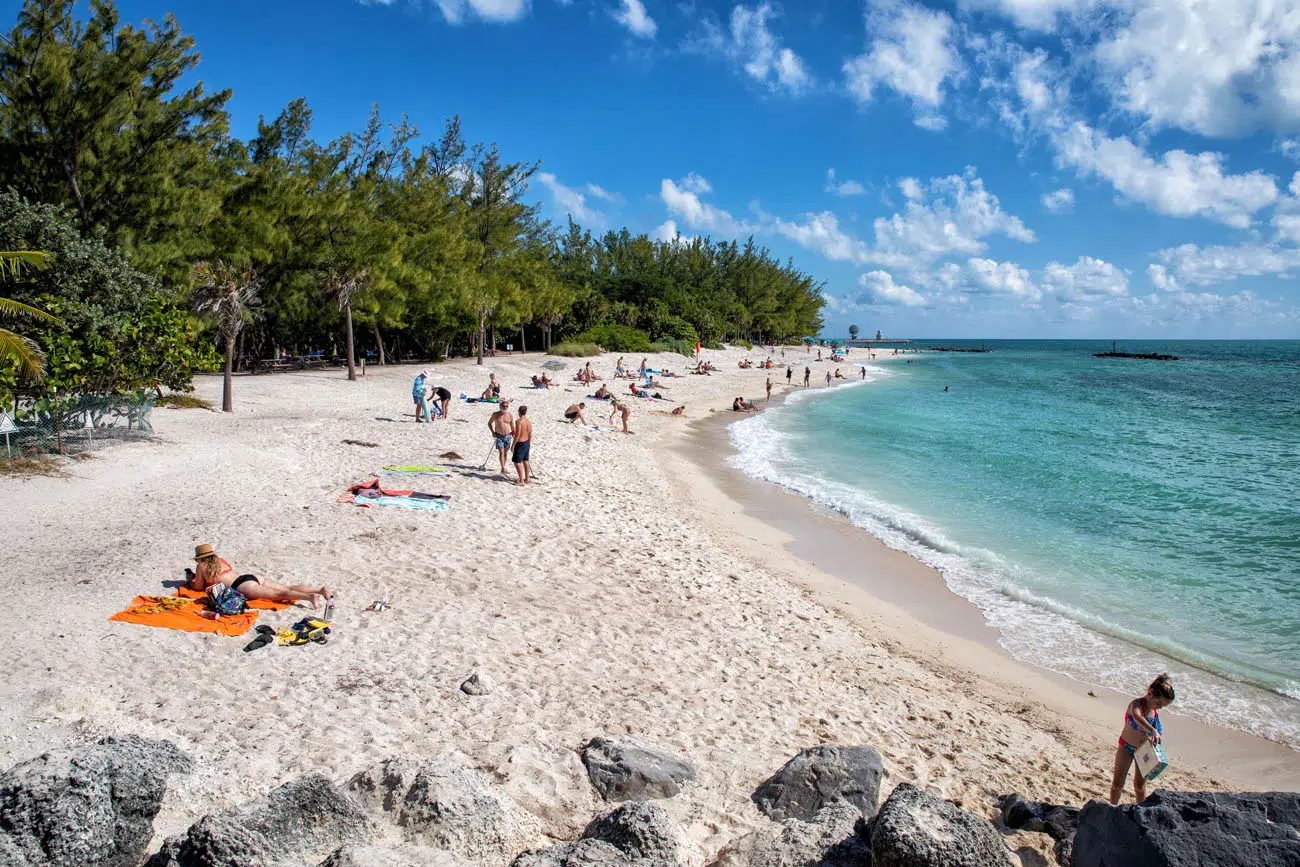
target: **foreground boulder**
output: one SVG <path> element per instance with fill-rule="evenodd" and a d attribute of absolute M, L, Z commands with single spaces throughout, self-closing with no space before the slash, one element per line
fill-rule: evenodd
<path fill-rule="evenodd" d="M 841 798 L 856 807 L 863 817 L 871 818 L 876 812 L 884 764 L 879 753 L 871 747 L 823 745 L 801 751 L 754 792 L 752 800 L 764 814 L 777 821 L 789 819 L 811 820 L 821 809 Z"/>
<path fill-rule="evenodd" d="M 639 802 L 623 806 L 592 821 L 584 831 L 581 839 L 573 843 L 524 853 L 513 862 L 512 867 L 602 867 L 606 865 L 634 865 L 638 867 L 674 867 L 690 860 L 690 844 L 681 830 L 662 808 L 653 804 Z"/>
<path fill-rule="evenodd" d="M 630 735 L 602 735 L 592 739 L 582 750 L 582 759 L 592 784 L 606 801 L 643 800 L 657 798 L 669 798 L 679 793 L 682 783 L 696 779 L 695 768 L 683 758 Z"/>
<path fill-rule="evenodd" d="M 790 818 L 778 825 L 752 832 L 729 846 L 720 853 L 714 867 L 862 867 L 871 866 L 871 849 L 869 827 L 857 807 L 843 800 L 838 800 L 820 810 L 809 822 Z"/>
<path fill-rule="evenodd" d="M 483 865 L 507 865 L 515 854 L 542 841 L 541 822 L 495 788 L 486 774 L 436 759 L 395 758 L 354 776 L 346 787 L 353 797 L 374 816 L 395 822 L 407 841 L 431 846 Z"/>
<path fill-rule="evenodd" d="M 190 759 L 171 743 L 130 736 L 105 738 L 92 745 L 55 750 L 0 774 L 0 861 L 37 867 L 135 867 L 153 836 L 152 822 L 159 810 L 170 774 L 190 771 Z"/>
<path fill-rule="evenodd" d="M 872 824 L 871 831 L 872 864 L 876 867 L 1010 867 L 1014 863 L 998 832 L 987 819 L 968 812 L 910 783 L 901 783 L 881 807 Z"/>
<path fill-rule="evenodd" d="M 281 786 L 261 798 L 227 811 L 203 817 L 184 834 L 168 840 L 148 863 L 148 867 L 277 867 L 317 862 L 325 855 L 345 843 L 364 840 L 372 836 L 375 830 L 358 805 L 340 791 L 325 776 L 313 775 Z"/>
<path fill-rule="evenodd" d="M 466 863 L 447 851 L 417 846 L 404 846 L 393 848 L 361 844 L 348 844 L 341 847 L 317 867 L 467 867 Z"/>
<path fill-rule="evenodd" d="M 1015 792 L 999 799 L 1004 824 L 1010 829 L 1049 834 L 1055 842 L 1054 854 L 1059 864 L 1068 866 L 1071 862 L 1073 841 L 1077 830 L 1081 808 L 1067 805 L 1057 805 L 1027 800 Z"/>
<path fill-rule="evenodd" d="M 1073 867 L 1185 867 L 1280 867 L 1284 865 L 1300 865 L 1300 793 L 1210 793 L 1158 790 L 1140 805 L 1114 807 L 1102 801 L 1092 801 L 1082 809 L 1073 848 Z"/>

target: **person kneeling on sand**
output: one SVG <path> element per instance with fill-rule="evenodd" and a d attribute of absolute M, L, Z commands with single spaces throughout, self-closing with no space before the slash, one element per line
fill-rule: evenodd
<path fill-rule="evenodd" d="M 585 425 L 588 424 L 583 413 L 585 406 L 585 402 L 572 405 L 565 410 L 564 417 L 570 424 L 580 421 Z"/>
<path fill-rule="evenodd" d="M 294 585 L 288 586 L 250 574 L 243 574 L 229 581 L 234 572 L 228 562 L 220 558 L 211 544 L 199 544 L 195 550 L 196 567 L 193 571 L 187 570 L 188 586 L 191 590 L 202 592 L 215 585 L 229 583 L 229 587 L 250 600 L 299 601 L 310 602 L 313 608 L 317 608 L 320 600 L 333 600 L 334 594 L 325 586 Z"/>

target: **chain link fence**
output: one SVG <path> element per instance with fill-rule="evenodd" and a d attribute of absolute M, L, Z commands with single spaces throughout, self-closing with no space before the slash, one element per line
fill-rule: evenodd
<path fill-rule="evenodd" d="M 150 419 L 154 403 L 153 395 L 56 395 L 50 397 L 16 398 L 12 404 L 0 410 L 0 437 L 4 438 L 5 459 L 51 453 L 73 454 L 127 441 L 146 439 L 154 434 Z"/>

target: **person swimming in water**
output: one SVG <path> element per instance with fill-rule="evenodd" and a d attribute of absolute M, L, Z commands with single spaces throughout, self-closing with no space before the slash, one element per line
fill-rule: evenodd
<path fill-rule="evenodd" d="M 1175 692 L 1167 674 L 1160 674 L 1149 686 L 1145 695 L 1130 702 L 1126 710 L 1124 726 L 1118 741 L 1115 757 L 1109 800 L 1111 804 L 1119 804 L 1129 767 L 1134 765 L 1136 750 L 1148 741 L 1157 744 L 1161 743 L 1163 730 L 1159 717 L 1159 710 L 1171 704 L 1175 697 Z M 1133 767 L 1133 781 L 1136 804 L 1146 800 L 1146 781 L 1137 767 Z"/>

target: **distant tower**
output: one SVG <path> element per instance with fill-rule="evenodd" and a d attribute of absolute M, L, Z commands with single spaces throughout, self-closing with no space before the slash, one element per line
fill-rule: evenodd
<path fill-rule="evenodd" d="M 851 339 L 856 340 L 860 331 L 859 327 L 856 325 L 850 325 L 848 331 Z"/>
<path fill-rule="evenodd" d="M 883 339 L 882 332 L 878 328 L 876 335 L 876 340 L 878 341 Z"/>

